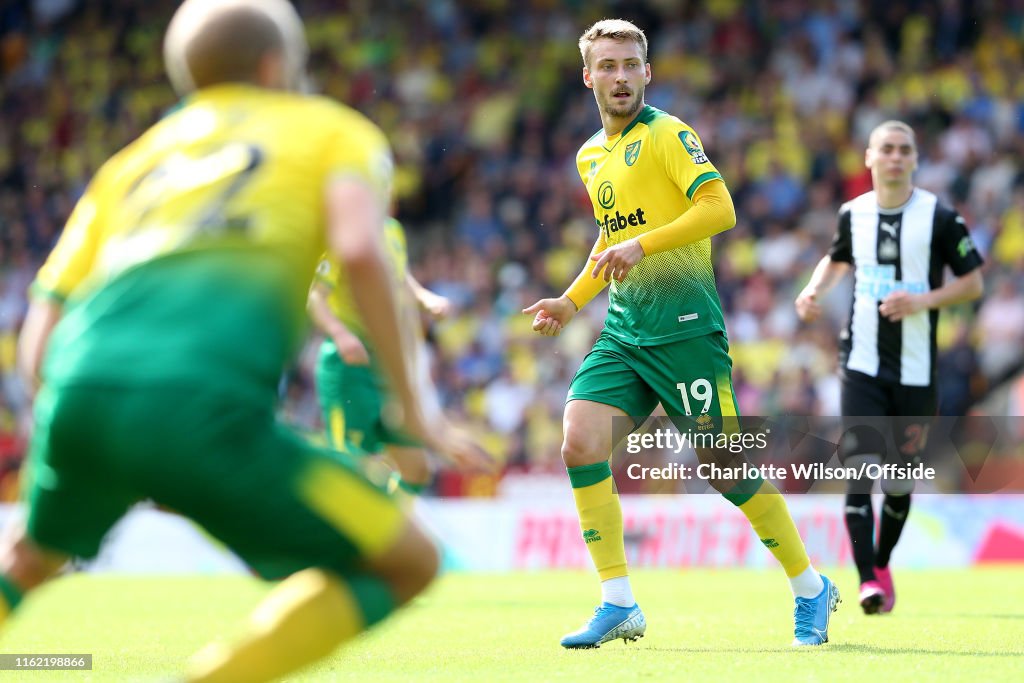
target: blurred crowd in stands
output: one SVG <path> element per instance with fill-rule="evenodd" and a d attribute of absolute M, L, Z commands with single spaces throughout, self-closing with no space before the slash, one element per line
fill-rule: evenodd
<path fill-rule="evenodd" d="M 429 327 L 434 375 L 445 407 L 477 429 L 512 470 L 560 470 L 561 412 L 568 382 L 602 325 L 605 298 L 598 298 L 558 339 L 536 337 L 519 309 L 538 298 L 559 294 L 579 271 L 597 234 L 590 203 L 574 167 L 575 150 L 601 126 L 592 94 L 582 85 L 578 35 L 602 17 L 627 17 L 647 31 L 653 75 L 646 101 L 692 124 L 734 196 L 739 224 L 714 240 L 718 283 L 729 329 L 740 410 L 748 415 L 838 414 L 837 335 L 849 307 L 849 283 L 828 297 L 828 318 L 812 326 L 799 326 L 791 303 L 831 240 L 840 203 L 871 188 L 862 158 L 868 131 L 887 118 L 902 118 L 916 127 L 920 159 L 916 182 L 960 210 L 985 258 L 986 295 L 980 305 L 945 314 L 939 338 L 942 414 L 962 414 L 994 387 L 1019 371 L 1024 348 L 1024 24 L 1022 0 L 708 0 L 599 3 L 580 0 L 349 0 L 298 0 L 311 47 L 311 72 L 319 90 L 363 111 L 388 132 L 397 160 L 397 214 L 408 230 L 413 271 L 421 282 L 455 302 L 453 315 Z M 162 67 L 160 37 L 175 3 L 161 0 L 7 0 L 0 9 L 0 470 L 14 472 L 25 448 L 26 398 L 13 373 L 15 339 L 26 308 L 26 289 L 95 168 L 176 104 Z M 309 351 L 292 373 L 282 408 L 287 418 L 315 431 L 320 428 Z M 473 492 L 468 484 L 444 488 L 441 493 Z M 9 476 L 0 499 L 12 497 Z"/>

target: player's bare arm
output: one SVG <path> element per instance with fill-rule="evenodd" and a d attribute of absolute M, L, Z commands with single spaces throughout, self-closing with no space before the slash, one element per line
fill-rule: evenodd
<path fill-rule="evenodd" d="M 451 313 L 452 305 L 449 299 L 428 289 L 418 282 L 411 272 L 406 272 L 406 284 L 407 288 L 421 310 L 435 319 L 443 319 Z"/>
<path fill-rule="evenodd" d="M 888 319 L 895 322 L 924 310 L 934 310 L 975 300 L 982 296 L 984 289 L 983 280 L 980 269 L 976 269 L 953 280 L 939 288 L 919 294 L 914 294 L 904 291 L 890 293 L 880 304 L 879 311 Z"/>
<path fill-rule="evenodd" d="M 403 427 L 409 434 L 423 442 L 427 447 L 464 468 L 488 469 L 493 463 L 484 450 L 464 433 L 453 428 L 446 422 L 428 424 L 421 401 L 414 388 L 412 359 L 414 355 L 412 334 L 408 325 L 402 323 L 390 268 L 385 260 L 380 227 L 384 218 L 384 203 L 365 182 L 355 179 L 338 179 L 327 190 L 328 238 L 330 249 L 344 264 L 353 281 L 361 284 L 351 293 L 401 408 Z"/>
<path fill-rule="evenodd" d="M 322 285 L 316 284 L 310 290 L 307 305 L 310 316 L 317 328 L 333 340 L 340 357 L 349 365 L 364 366 L 370 363 L 369 353 L 360 339 L 340 320 L 332 314 L 327 299 L 327 292 Z"/>
<path fill-rule="evenodd" d="M 408 430 L 418 437 L 427 431 L 418 398 L 414 394 L 408 350 L 412 343 L 404 337 L 394 289 L 385 257 L 380 228 L 384 218 L 383 203 L 369 184 L 354 178 L 334 180 L 327 191 L 328 227 L 328 246 L 345 266 L 353 281 L 361 285 L 353 288 L 353 298 L 397 397 L 399 398 Z"/>
<path fill-rule="evenodd" d="M 18 340 L 17 357 L 17 366 L 21 377 L 27 389 L 34 394 L 40 385 L 42 364 L 50 334 L 63 315 L 63 305 L 55 300 L 43 297 L 34 297 L 31 302 Z"/>
<path fill-rule="evenodd" d="M 799 318 L 804 322 L 813 322 L 820 317 L 822 310 L 818 300 L 834 287 L 851 269 L 850 264 L 839 261 L 833 261 L 827 254 L 819 262 L 814 271 L 810 280 L 798 296 L 795 302 L 796 311 Z"/>

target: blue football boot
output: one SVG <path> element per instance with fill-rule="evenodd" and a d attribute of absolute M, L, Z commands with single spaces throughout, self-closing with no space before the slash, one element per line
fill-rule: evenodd
<path fill-rule="evenodd" d="M 826 576 L 821 575 L 824 586 L 819 595 L 813 598 L 807 598 L 797 597 L 794 612 L 795 628 L 792 646 L 816 646 L 828 642 L 828 629 L 831 613 L 836 611 L 840 598 L 838 589 Z"/>
<path fill-rule="evenodd" d="M 602 644 L 621 637 L 626 642 L 637 640 L 645 634 L 646 622 L 640 607 L 635 604 L 631 607 L 621 607 L 605 602 L 598 607 L 590 621 L 578 630 L 563 637 L 560 644 L 567 649 L 578 649 L 597 648 Z"/>

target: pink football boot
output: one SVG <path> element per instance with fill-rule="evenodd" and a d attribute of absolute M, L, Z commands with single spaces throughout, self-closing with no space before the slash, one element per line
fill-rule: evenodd
<path fill-rule="evenodd" d="M 874 570 L 877 582 L 884 592 L 885 596 L 884 601 L 880 609 L 880 613 L 887 613 L 891 612 L 895 604 L 896 596 L 890 569 L 888 567 L 880 568 L 876 567 Z"/>
<path fill-rule="evenodd" d="M 865 614 L 870 615 L 879 613 L 887 597 L 886 593 L 879 581 L 875 580 L 871 580 L 862 583 L 860 587 L 859 602 Z"/>

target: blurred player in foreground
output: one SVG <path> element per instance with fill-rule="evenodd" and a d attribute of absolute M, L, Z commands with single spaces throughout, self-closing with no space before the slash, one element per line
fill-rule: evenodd
<path fill-rule="evenodd" d="M 836 236 L 829 253 L 823 257 L 795 303 L 798 316 L 807 323 L 820 318 L 819 299 L 850 271 L 854 270 L 854 296 L 850 321 L 841 336 L 841 410 L 844 417 L 888 416 L 895 419 L 877 429 L 868 424 L 851 424 L 852 438 L 844 438 L 842 457 L 848 466 L 868 462 L 911 462 L 921 457 L 938 404 L 936 385 L 936 333 L 939 309 L 976 299 L 982 295 L 981 259 L 969 235 L 963 218 L 954 210 L 939 204 L 935 195 L 913 185 L 912 176 L 918 162 L 915 135 L 909 124 L 893 120 L 878 125 L 870 135 L 864 161 L 871 172 L 873 190 L 846 203 L 840 209 Z M 859 602 L 866 615 L 891 612 L 897 598 L 888 562 L 909 514 L 913 479 L 882 480 L 883 501 L 877 543 L 873 539 L 872 481 L 849 480 L 845 505 L 846 523 L 861 584 Z M 887 456 L 887 443 L 890 432 L 898 452 Z M 948 265 L 956 277 L 943 285 L 944 268 Z"/>
<path fill-rule="evenodd" d="M 562 639 L 564 648 L 592 648 L 615 638 L 634 639 L 646 631 L 645 618 L 633 596 L 627 573 L 621 508 L 609 463 L 612 449 L 628 430 L 612 430 L 615 425 L 639 426 L 660 402 L 681 430 L 735 431 L 738 423 L 726 332 L 712 266 L 710 237 L 735 225 L 733 203 L 723 180 L 706 155 L 694 130 L 676 118 L 644 103 L 644 88 L 652 78 L 643 31 L 624 20 L 603 20 L 586 31 L 579 42 L 584 62 L 583 83 L 594 92 L 604 126 L 577 153 L 577 166 L 592 201 L 600 234 L 587 265 L 562 297 L 535 302 L 523 313 L 535 314 L 533 329 L 544 335 L 558 335 L 580 309 L 611 280 L 609 312 L 602 333 L 571 382 L 564 415 L 562 449 L 586 545 L 601 579 L 602 603 L 586 626 Z M 759 478 L 744 480 L 717 480 L 710 483 L 745 514 L 759 538 L 783 566 L 796 598 L 794 645 L 818 645 L 828 641 L 828 621 L 840 597 L 833 583 L 814 570 L 782 496 L 771 483 Z M 731 463 L 732 455 L 697 448 L 700 461 Z"/>
<path fill-rule="evenodd" d="M 22 596 L 58 571 L 70 556 L 93 557 L 110 527 L 137 501 L 148 498 L 190 517 L 236 552 L 260 577 L 282 580 L 254 612 L 248 636 L 233 646 L 210 645 L 191 662 L 191 681 L 263 681 L 277 677 L 324 656 L 422 591 L 437 571 L 437 551 L 422 530 L 354 464 L 346 464 L 274 422 L 277 380 L 305 337 L 307 287 L 323 251 L 334 254 L 355 283 L 354 298 L 401 408 L 401 425 L 407 433 L 460 463 L 480 463 L 483 456 L 476 446 L 435 418 L 428 428 L 411 379 L 393 288 L 381 242 L 392 172 L 389 149 L 381 132 L 360 114 L 325 99 L 297 94 L 304 77 L 306 47 L 301 20 L 286 0 L 187 0 L 177 11 L 164 38 L 167 73 L 186 103 L 101 167 L 75 210 L 59 242 L 38 275 L 19 350 L 23 373 L 42 384 L 35 401 L 35 427 L 28 463 L 26 524 L 10 530 L 0 551 L 0 619 L 10 613 Z"/>
<path fill-rule="evenodd" d="M 316 373 L 317 391 L 329 442 L 334 449 L 355 454 L 384 455 L 398 470 L 397 484 L 410 493 L 418 494 L 428 486 L 432 475 L 426 452 L 420 444 L 389 424 L 388 406 L 391 393 L 352 297 L 352 284 L 335 260 L 326 255 L 319 264 L 309 298 L 310 315 L 319 329 L 327 336 L 320 349 Z M 389 218 L 385 226 L 386 251 L 400 301 L 399 306 L 412 329 L 411 336 L 417 342 L 414 350 L 416 389 L 429 409 L 428 422 L 439 413 L 435 390 L 429 377 L 417 316 L 406 303 L 413 300 L 420 310 L 436 318 L 444 317 L 450 309 L 449 300 L 423 287 L 408 270 L 406 241 L 403 228 L 395 218 Z"/>

